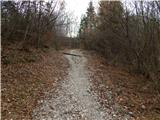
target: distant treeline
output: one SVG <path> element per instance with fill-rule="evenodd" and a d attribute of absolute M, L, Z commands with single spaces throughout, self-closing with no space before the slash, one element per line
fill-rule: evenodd
<path fill-rule="evenodd" d="M 157 76 L 160 72 L 160 1 L 134 1 L 130 2 L 110 1 L 100 1 L 99 4 L 98 12 L 96 15 L 92 2 L 90 2 L 86 14 L 82 17 L 79 32 L 79 36 L 82 41 L 84 49 L 89 49 L 96 50 L 104 56 L 114 64 L 123 65 L 129 66 L 130 70 L 135 70 L 135 72 L 141 73 L 148 77 L 153 79 L 157 82 L 160 82 L 160 78 Z"/>
<path fill-rule="evenodd" d="M 43 1 L 33 1 L 27 0 L 29 1 L 1 1 L 1 15 L 2 15 L 1 19 L 2 29 L 1 33 L 2 37 L 2 45 L 6 43 L 11 42 L 20 41 L 21 44 L 22 42 L 24 46 L 31 45 L 37 47 L 52 45 L 56 45 L 56 36 L 66 36 L 70 30 L 69 26 L 71 23 L 71 15 L 67 14 L 65 10 L 65 4 L 63 0 L 52 0 L 47 2 Z"/>

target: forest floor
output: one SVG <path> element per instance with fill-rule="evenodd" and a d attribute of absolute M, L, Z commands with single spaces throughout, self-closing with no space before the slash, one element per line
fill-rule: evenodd
<path fill-rule="evenodd" d="M 2 70 L 1 77 L 1 96 L 2 100 L 1 109 L 1 114 L 2 120 L 22 120 L 22 119 L 26 120 L 31 119 L 31 115 L 33 110 L 38 103 L 38 99 L 43 99 L 45 92 L 49 91 L 51 89 L 62 79 L 67 75 L 68 62 L 61 52 L 56 51 L 51 49 L 40 49 L 30 48 L 26 50 L 21 48 L 21 45 L 14 43 L 16 44 L 9 44 L 6 46 L 2 48 L 2 59 L 1 72 Z"/>
<path fill-rule="evenodd" d="M 62 54 L 62 51 L 58 51 L 45 49 L 44 51 L 32 49 L 28 51 L 23 51 L 12 46 L 8 46 L 8 48 L 2 50 L 2 119 L 38 119 L 73 120 L 135 120 L 160 120 L 160 94 L 154 88 L 153 82 L 145 79 L 143 76 L 130 73 L 125 69 L 109 65 L 105 59 L 94 52 L 90 52 L 81 50 L 66 50 L 68 53 L 81 55 L 81 57 Z"/>
<path fill-rule="evenodd" d="M 94 85 L 94 89 L 99 97 L 99 101 L 103 106 L 111 108 L 115 110 L 117 110 L 121 113 L 127 113 L 135 119 L 138 120 L 160 120 L 160 93 L 157 89 L 156 84 L 152 81 L 145 78 L 144 76 L 136 74 L 129 72 L 126 68 L 114 66 L 112 65 L 103 57 L 94 52 L 85 52 L 88 56 L 88 68 L 91 72 L 90 76 Z M 108 97 L 107 93 L 108 89 L 112 94 L 112 101 L 107 101 Z M 120 109 L 113 106 L 117 104 L 123 108 L 124 109 Z"/>

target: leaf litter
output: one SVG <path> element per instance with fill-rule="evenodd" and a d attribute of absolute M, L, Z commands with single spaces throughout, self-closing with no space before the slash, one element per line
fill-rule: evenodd
<path fill-rule="evenodd" d="M 141 120 L 159 120 L 160 118 L 160 96 L 159 92 L 153 87 L 155 86 L 153 82 L 140 75 L 128 72 L 128 70 L 124 68 L 120 67 L 116 67 L 112 65 L 108 64 L 107 60 L 103 57 L 99 55 L 95 52 L 84 52 L 88 57 L 89 61 L 88 68 L 91 72 L 90 77 L 94 85 L 93 90 L 97 93 L 99 97 L 99 101 L 100 101 L 102 105 L 106 106 L 108 108 L 115 109 L 119 115 L 128 114 L 134 118 L 132 119 Z M 108 96 L 108 92 L 106 91 L 110 91 L 111 95 L 111 97 Z M 119 105 L 119 107 L 115 107 L 115 103 Z"/>
<path fill-rule="evenodd" d="M 12 46 L 4 49 L 2 49 L 2 71 L 1 75 L 2 75 L 1 83 L 2 87 L 1 86 L 2 96 L 2 104 L 1 108 L 2 112 L 2 119 L 11 119 L 15 120 L 20 119 L 31 119 L 31 115 L 33 110 L 38 103 L 37 101 L 43 97 L 45 92 L 56 86 L 57 82 L 63 79 L 67 74 L 66 70 L 68 67 L 68 62 L 60 52 L 54 50 L 50 50 L 46 52 L 43 51 L 38 49 L 31 49 L 30 52 L 22 51 L 17 48 L 18 47 Z M 10 56 L 10 62 L 4 62 L 6 59 L 3 58 L 9 58 Z"/>

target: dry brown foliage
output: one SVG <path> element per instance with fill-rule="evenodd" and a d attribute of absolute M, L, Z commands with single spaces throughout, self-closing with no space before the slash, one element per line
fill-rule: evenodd
<path fill-rule="evenodd" d="M 159 120 L 160 118 L 160 93 L 155 88 L 155 84 L 151 81 L 148 80 L 141 75 L 133 74 L 129 73 L 126 69 L 122 68 L 118 68 L 108 64 L 107 63 L 106 59 L 100 56 L 93 52 L 91 57 L 90 55 L 89 60 L 89 69 L 91 70 L 92 74 L 91 73 L 91 78 L 95 86 L 95 88 L 98 92 L 98 94 L 101 98 L 100 102 L 107 107 L 109 107 L 108 103 L 107 98 L 108 97 L 105 91 L 108 89 L 112 91 L 113 102 L 111 103 L 113 104 L 117 103 L 127 110 L 122 112 L 131 111 L 127 114 L 129 114 L 138 120 Z"/>
<path fill-rule="evenodd" d="M 55 50 L 45 52 L 41 50 L 31 49 L 28 51 L 22 51 L 16 47 L 15 46 L 17 45 L 12 45 L 2 50 L 2 104 L 2 119 L 31 119 L 31 114 L 33 109 L 37 104 L 37 100 L 41 98 L 45 91 L 49 91 L 52 87 L 56 85 L 56 82 L 63 79 L 67 73 L 66 72 L 67 66 L 68 68 L 68 64 L 67 62 L 60 52 L 54 51 Z M 5 58 L 10 58 L 10 62 L 7 62 L 7 64 L 3 63 L 3 58 L 5 55 Z M 31 59 L 34 57 L 34 60 Z"/>

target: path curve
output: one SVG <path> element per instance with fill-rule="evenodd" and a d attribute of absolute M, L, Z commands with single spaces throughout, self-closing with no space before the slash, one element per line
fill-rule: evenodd
<path fill-rule="evenodd" d="M 60 87 L 56 88 L 56 89 L 49 93 L 51 97 L 48 97 L 43 101 L 41 105 L 34 110 L 33 117 L 34 120 L 43 120 L 41 119 L 50 120 L 104 120 L 108 119 L 107 120 L 111 119 L 111 116 L 109 116 L 97 101 L 97 97 L 90 91 L 91 86 L 91 82 L 89 81 L 88 74 L 86 67 L 87 60 L 79 50 L 71 50 L 70 53 L 73 54 L 78 54 L 82 56 L 82 57 L 73 56 L 69 55 L 65 55 L 68 60 L 70 65 L 68 78 L 60 83 Z"/>

